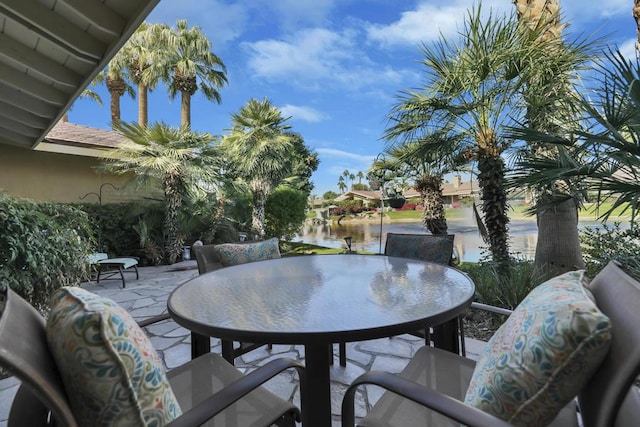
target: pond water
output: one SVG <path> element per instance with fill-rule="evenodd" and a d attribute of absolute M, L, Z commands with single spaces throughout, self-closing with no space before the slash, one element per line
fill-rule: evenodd
<path fill-rule="evenodd" d="M 347 248 L 343 237 L 352 236 L 352 250 L 359 251 L 383 252 L 387 233 L 427 233 L 421 222 L 404 222 L 382 223 L 382 236 L 380 222 L 344 222 L 340 224 L 312 224 L 307 221 L 300 234 L 293 240 L 327 247 L 338 248 Z M 480 259 L 487 247 L 481 238 L 470 211 L 468 218 L 448 220 L 449 233 L 455 234 L 454 246 L 462 261 L 474 262 Z M 512 220 L 509 224 L 510 252 L 523 258 L 534 259 L 537 240 L 537 227 L 534 219 Z M 597 227 L 601 223 L 589 221 L 580 223 L 581 228 L 585 226 Z"/>

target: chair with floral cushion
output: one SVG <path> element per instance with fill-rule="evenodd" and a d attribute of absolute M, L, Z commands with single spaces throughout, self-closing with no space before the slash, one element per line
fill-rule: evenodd
<path fill-rule="evenodd" d="M 232 426 L 294 426 L 301 414 L 293 404 L 274 395 L 260 385 L 285 369 L 295 368 L 303 380 L 304 372 L 301 363 L 288 359 L 277 359 L 248 374 L 244 375 L 218 355 L 210 353 L 166 373 L 159 357 L 141 328 L 126 311 L 110 300 L 76 287 L 61 288 L 52 295 L 51 312 L 46 322 L 38 312 L 12 290 L 0 288 L 0 364 L 21 381 L 9 413 L 8 426 L 92 426 L 105 425 L 144 426 L 148 425 L 195 426 L 205 424 Z"/>
<path fill-rule="evenodd" d="M 388 256 L 416 259 L 447 265 L 451 265 L 454 251 L 454 235 L 409 234 L 401 233 L 387 233 L 384 254 Z M 428 345 L 432 339 L 435 345 L 443 345 L 456 350 L 465 355 L 466 351 L 463 338 L 464 334 L 462 318 L 458 318 L 440 325 L 432 325 L 433 333 L 428 329 L 415 332 L 411 334 L 423 338 Z"/>
<path fill-rule="evenodd" d="M 223 267 L 264 260 L 280 258 L 279 246 L 277 237 L 264 241 L 247 241 L 243 242 L 196 246 L 191 249 L 194 251 L 200 275 Z M 233 364 L 235 359 L 250 351 L 258 348 L 266 344 L 258 343 L 238 342 L 237 347 L 231 340 L 221 340 L 221 351 L 222 355 L 229 363 Z M 197 341 L 192 339 L 192 343 Z"/>
<path fill-rule="evenodd" d="M 357 422 L 359 426 L 399 426 L 418 425 L 457 426 L 461 423 L 471 426 L 548 426 L 620 427 L 637 425 L 640 418 L 640 390 L 636 384 L 640 371 L 640 282 L 628 274 L 615 262 L 611 262 L 589 283 L 581 271 L 565 273 L 540 285 L 530 292 L 488 342 L 477 363 L 458 355 L 430 347 L 422 347 L 400 374 L 370 371 L 355 380 L 345 394 L 342 411 L 342 426 L 354 426 L 354 397 L 358 386 L 372 384 L 388 389 L 364 418 Z"/>

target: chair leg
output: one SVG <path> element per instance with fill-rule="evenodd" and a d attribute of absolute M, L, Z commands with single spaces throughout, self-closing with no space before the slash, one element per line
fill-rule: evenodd
<path fill-rule="evenodd" d="M 340 366 L 345 367 L 346 367 L 346 343 L 344 342 L 340 342 L 339 345 L 339 360 Z"/>
<path fill-rule="evenodd" d="M 275 422 L 274 425 L 278 427 L 296 427 L 295 415 L 293 413 L 289 412 L 288 412 Z"/>
<path fill-rule="evenodd" d="M 459 327 L 460 345 L 461 355 L 466 358 L 466 348 L 464 330 L 463 316 L 458 316 Z"/>
<path fill-rule="evenodd" d="M 234 365 L 234 352 L 233 341 L 226 340 L 222 339 L 221 342 L 222 349 L 221 352 L 224 359 L 231 364 Z"/>
<path fill-rule="evenodd" d="M 125 280 L 124 273 L 122 265 L 121 264 L 118 268 L 122 281 L 123 290 L 125 288 L 126 284 L 125 285 Z"/>

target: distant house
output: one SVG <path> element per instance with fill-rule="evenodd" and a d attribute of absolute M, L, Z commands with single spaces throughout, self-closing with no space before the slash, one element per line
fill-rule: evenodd
<path fill-rule="evenodd" d="M 479 192 L 479 187 L 477 181 L 463 182 L 460 175 L 455 175 L 452 183 L 442 184 L 443 196 L 445 205 L 452 205 L 459 202 L 463 198 L 470 197 Z M 365 206 L 376 205 L 380 203 L 380 191 L 364 191 L 352 190 L 344 193 L 335 199 L 337 202 L 347 200 L 362 200 Z M 420 193 L 411 187 L 404 192 L 404 197 L 408 199 L 420 197 Z"/>
<path fill-rule="evenodd" d="M 342 194 L 335 199 L 336 202 L 344 201 L 349 200 L 359 200 L 363 201 L 363 206 L 372 206 L 380 203 L 380 191 L 370 191 L 356 190 L 352 190 Z"/>
<path fill-rule="evenodd" d="M 118 176 L 100 172 L 97 168 L 108 149 L 115 147 L 120 143 L 121 137 L 116 132 L 63 122 L 58 122 L 35 149 L 23 148 L 11 145 L 0 145 L 0 189 L 15 197 L 24 197 L 39 201 L 66 202 L 113 203 L 140 199 L 143 195 L 134 188 L 124 186 L 131 176 Z"/>
<path fill-rule="evenodd" d="M 479 193 L 480 189 L 477 181 L 473 181 L 463 182 L 460 175 L 455 175 L 452 183 L 443 184 L 442 190 L 443 190 L 444 205 L 453 205 L 456 203 L 460 202 L 461 199 L 472 196 Z"/>

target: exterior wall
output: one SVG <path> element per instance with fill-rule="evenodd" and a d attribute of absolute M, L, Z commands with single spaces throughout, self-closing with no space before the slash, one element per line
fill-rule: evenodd
<path fill-rule="evenodd" d="M 14 197 L 24 197 L 39 201 L 65 202 L 70 203 L 80 202 L 99 203 L 98 195 L 102 192 L 102 203 L 114 203 L 140 199 L 149 192 L 137 191 L 132 185 L 124 186 L 130 177 L 102 174 L 94 170 L 101 160 L 97 157 L 91 157 L 26 149 L 5 145 L 0 145 L 0 190 L 5 192 Z M 106 183 L 112 184 L 121 190 L 116 191 Z"/>

